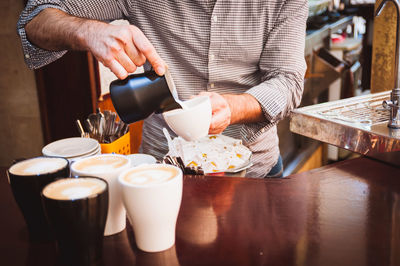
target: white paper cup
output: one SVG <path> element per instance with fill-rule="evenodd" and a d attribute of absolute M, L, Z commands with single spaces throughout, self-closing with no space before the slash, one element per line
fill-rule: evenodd
<path fill-rule="evenodd" d="M 171 248 L 175 243 L 175 235 L 176 223 L 180 207 L 182 195 L 182 171 L 178 168 L 172 165 L 154 164 L 149 165 L 144 165 L 132 168 L 121 173 L 118 179 L 122 192 L 123 202 L 127 211 L 134 233 L 137 246 L 140 249 L 147 252 L 158 252 Z M 132 176 L 139 179 L 140 182 L 134 183 Z M 146 183 L 143 181 L 153 179 L 153 183 Z M 171 177 L 167 180 L 162 178 L 167 176 Z M 164 171 L 170 172 L 166 174 Z"/>
<path fill-rule="evenodd" d="M 120 187 L 117 180 L 120 173 L 130 168 L 131 166 L 130 159 L 123 155 L 113 154 L 103 154 L 80 159 L 74 162 L 71 166 L 71 172 L 73 176 L 93 176 L 102 178 L 107 181 L 109 188 L 109 203 L 108 212 L 105 229 L 105 236 L 116 234 L 124 230 L 126 226 L 126 211 L 122 202 Z M 106 161 L 114 159 L 122 159 L 120 164 L 115 167 L 110 167 L 111 163 Z M 92 162 L 97 162 L 95 163 L 89 164 Z"/>

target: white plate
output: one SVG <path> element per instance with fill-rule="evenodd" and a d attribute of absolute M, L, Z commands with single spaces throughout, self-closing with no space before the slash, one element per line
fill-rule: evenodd
<path fill-rule="evenodd" d="M 172 143 L 175 147 L 178 154 L 184 161 L 185 165 L 191 164 L 192 162 L 196 165 L 201 165 L 205 173 L 205 174 L 220 173 L 238 173 L 252 166 L 251 160 L 251 151 L 242 144 L 241 140 L 222 135 L 210 135 L 195 141 L 186 141 L 179 137 L 175 138 Z M 230 168 L 234 165 L 234 168 Z"/>
<path fill-rule="evenodd" d="M 85 158 L 92 156 L 99 155 L 101 154 L 101 151 L 100 146 L 98 150 L 97 148 L 94 152 L 87 154 L 83 155 L 74 157 L 69 157 L 67 158 L 70 162 L 71 163 L 79 160 Z"/>
<path fill-rule="evenodd" d="M 77 137 L 73 138 L 68 138 L 59 140 L 51 143 L 45 146 L 42 150 L 43 155 L 48 156 L 74 157 L 76 157 L 88 154 L 94 152 L 98 149 L 99 145 L 98 141 L 94 139 L 88 138 L 84 138 Z"/>
<path fill-rule="evenodd" d="M 72 157 L 66 157 L 67 159 L 76 160 L 80 158 L 84 158 L 87 157 L 101 154 L 101 148 L 99 144 L 99 147 L 93 151 L 89 153 L 76 156 Z"/>
<path fill-rule="evenodd" d="M 236 168 L 227 169 L 223 171 L 219 172 L 210 172 L 206 173 L 205 171 L 205 174 L 209 174 L 224 173 L 238 173 L 249 168 L 254 165 L 249 161 L 244 164 L 240 166 L 234 167 Z"/>

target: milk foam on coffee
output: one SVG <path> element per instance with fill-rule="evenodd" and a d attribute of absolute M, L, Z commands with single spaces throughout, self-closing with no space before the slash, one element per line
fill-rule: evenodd
<path fill-rule="evenodd" d="M 97 194 L 101 192 L 107 187 L 105 182 L 95 178 L 67 178 L 65 179 L 61 179 L 50 184 L 43 189 L 43 194 L 48 198 L 59 200 L 69 200 L 85 198 Z"/>
<path fill-rule="evenodd" d="M 159 184 L 167 181 L 178 175 L 178 171 L 173 168 L 160 166 L 156 167 L 152 166 L 146 166 L 133 169 L 126 174 L 123 178 L 125 182 L 135 185 L 150 185 Z"/>
<path fill-rule="evenodd" d="M 111 155 L 109 156 L 98 156 L 90 158 L 87 158 L 81 161 L 76 162 L 73 166 L 74 169 L 78 171 L 82 171 L 86 173 L 91 174 L 101 173 L 114 171 L 119 168 L 124 166 L 125 165 L 129 162 L 128 159 L 120 156 L 115 156 Z"/>
<path fill-rule="evenodd" d="M 25 176 L 42 174 L 51 173 L 55 172 L 66 166 L 69 163 L 64 159 L 60 158 L 46 157 L 38 157 L 40 158 L 35 158 L 22 161 L 14 165 L 9 169 L 10 173 L 17 175 Z"/>

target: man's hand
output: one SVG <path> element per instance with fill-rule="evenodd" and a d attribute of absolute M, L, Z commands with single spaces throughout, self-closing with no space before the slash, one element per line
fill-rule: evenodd
<path fill-rule="evenodd" d="M 223 132 L 230 124 L 245 123 L 251 123 L 265 121 L 265 118 L 263 114 L 262 109 L 258 101 L 252 95 L 248 94 L 240 94 L 236 95 L 230 94 L 223 94 L 223 95 L 213 92 L 203 92 L 198 95 L 206 95 L 210 97 L 212 109 L 212 116 L 209 134 L 219 134 Z"/>
<path fill-rule="evenodd" d="M 212 110 L 212 117 L 209 132 L 209 134 L 218 134 L 222 133 L 231 122 L 231 110 L 229 105 L 226 99 L 221 95 L 217 93 L 213 92 L 203 92 L 198 95 L 201 96 L 209 96 L 211 102 Z"/>
<path fill-rule="evenodd" d="M 134 72 L 138 66 L 142 66 L 147 59 L 153 67 L 158 75 L 163 75 L 165 72 L 166 64 L 158 54 L 153 46 L 145 36 L 137 27 L 130 25 L 113 25 L 98 21 L 71 16 L 57 9 L 47 8 L 42 11 L 25 26 L 26 33 L 30 41 L 41 48 L 54 51 L 65 50 L 86 50 L 91 52 L 97 59 L 110 69 L 118 78 L 122 79 L 126 78 L 128 74 Z"/>
<path fill-rule="evenodd" d="M 132 25 L 120 25 L 118 26 L 99 22 L 87 21 L 82 27 L 82 33 L 88 33 L 82 35 L 83 40 L 87 50 L 91 51 L 94 56 L 114 73 L 118 78 L 123 79 L 127 77 L 128 73 L 133 73 L 138 67 L 143 65 L 148 60 L 155 70 L 157 74 L 162 75 L 164 74 L 166 65 L 165 63 L 158 54 L 153 46 L 140 29 Z"/>

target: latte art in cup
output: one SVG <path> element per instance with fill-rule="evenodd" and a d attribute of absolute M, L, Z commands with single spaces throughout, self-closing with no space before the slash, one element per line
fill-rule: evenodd
<path fill-rule="evenodd" d="M 98 156 L 92 158 L 88 158 L 75 163 L 74 162 L 73 168 L 78 171 L 82 171 L 91 174 L 101 173 L 114 171 L 126 165 L 129 161 L 128 159 L 121 156 L 108 155 Z"/>
<path fill-rule="evenodd" d="M 24 217 L 29 233 L 29 239 L 32 241 L 47 241 L 53 239 L 49 222 L 46 218 L 42 202 L 41 194 L 44 187 L 58 178 L 62 178 L 70 176 L 70 172 L 69 163 L 67 159 L 60 157 L 45 157 L 41 156 L 17 162 L 8 169 L 7 175 L 15 200 L 19 207 Z"/>
<path fill-rule="evenodd" d="M 166 182 L 171 179 L 178 175 L 178 171 L 174 168 L 167 167 L 163 167 L 162 164 L 156 167 L 152 166 L 142 166 L 138 168 L 133 169 L 127 172 L 123 179 L 126 182 L 133 185 L 153 185 L 162 183 Z"/>
<path fill-rule="evenodd" d="M 77 178 L 65 178 L 57 180 L 47 185 L 42 191 L 41 196 L 47 219 L 51 225 L 57 245 L 58 260 L 64 265 L 97 265 L 97 263 L 102 256 L 103 244 L 103 238 L 107 216 L 108 202 L 108 185 L 106 181 L 100 178 L 88 176 L 84 176 Z"/>
<path fill-rule="evenodd" d="M 126 212 L 122 202 L 120 187 L 118 185 L 118 176 L 130 167 L 131 163 L 129 158 L 123 155 L 117 154 L 102 154 L 80 159 L 71 165 L 71 170 L 72 176 L 89 177 L 87 176 L 97 177 L 107 182 L 108 186 L 108 211 L 104 234 L 106 236 L 118 233 L 125 229 L 126 225 Z"/>
<path fill-rule="evenodd" d="M 95 195 L 100 193 L 106 189 L 106 183 L 100 179 L 94 178 L 66 178 L 54 182 L 46 186 L 43 190 L 43 195 L 50 199 L 61 200 L 71 200 L 85 198 Z"/>
<path fill-rule="evenodd" d="M 51 173 L 55 172 L 60 169 L 65 167 L 69 162 L 62 158 L 50 157 L 39 157 L 22 161 L 13 165 L 9 170 L 11 174 L 24 176 L 37 175 Z"/>
<path fill-rule="evenodd" d="M 173 246 L 175 242 L 175 228 L 182 198 L 183 180 L 183 174 L 181 169 L 173 165 L 161 164 L 150 164 L 140 166 L 126 170 L 119 175 L 118 180 L 121 189 L 123 202 L 128 214 L 129 219 L 133 229 L 137 247 L 142 250 L 148 252 L 157 252 L 165 250 Z"/>

